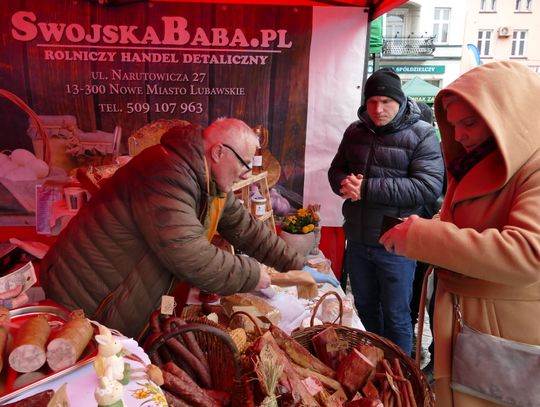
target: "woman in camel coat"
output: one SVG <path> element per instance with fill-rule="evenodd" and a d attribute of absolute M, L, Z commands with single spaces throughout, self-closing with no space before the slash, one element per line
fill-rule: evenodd
<path fill-rule="evenodd" d="M 428 220 L 412 216 L 382 236 L 381 243 L 389 250 L 436 266 L 438 285 L 436 294 L 434 326 L 435 356 L 434 375 L 437 406 L 473 407 L 498 405 L 451 388 L 453 341 L 458 331 L 453 312 L 452 296 L 459 298 L 465 324 L 482 332 L 527 344 L 540 345 L 540 76 L 520 63 L 506 61 L 482 65 L 466 73 L 440 92 L 435 99 L 435 112 L 441 133 L 443 150 L 448 177 L 448 189 L 438 219 Z M 510 397 L 525 391 L 539 391 L 535 384 L 532 388 L 520 385 Z"/>

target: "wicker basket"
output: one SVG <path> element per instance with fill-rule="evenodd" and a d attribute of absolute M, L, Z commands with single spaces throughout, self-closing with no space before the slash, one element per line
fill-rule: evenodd
<path fill-rule="evenodd" d="M 43 157 L 37 157 L 45 161 L 49 166 L 51 161 L 51 150 L 49 141 L 46 130 L 38 115 L 27 105 L 24 101 L 14 94 L 4 89 L 0 89 L 0 96 L 4 97 L 12 102 L 27 114 L 31 118 L 34 123 L 43 143 Z"/>
<path fill-rule="evenodd" d="M 370 345 L 375 346 L 383 350 L 386 359 L 392 360 L 397 358 L 400 362 L 404 377 L 410 381 L 412 386 L 414 395 L 416 402 L 419 407 L 430 407 L 434 406 L 434 396 L 429 384 L 425 376 L 414 360 L 406 354 L 396 345 L 392 342 L 376 334 L 365 331 L 336 324 L 325 323 L 323 325 L 311 326 L 307 328 L 295 330 L 291 336 L 314 355 L 315 353 L 311 339 L 329 326 L 333 326 L 340 340 L 348 344 L 348 350 L 358 345 Z M 321 297 L 315 306 L 310 324 L 313 325 L 314 317 L 318 307 L 328 295 L 334 295 L 339 298 L 341 312 L 342 308 L 340 295 L 334 292 L 328 292 Z"/>
<path fill-rule="evenodd" d="M 183 127 L 188 126 L 191 122 L 179 119 L 158 119 L 158 120 L 151 122 L 132 133 L 132 134 L 128 139 L 128 148 L 130 157 L 136 155 L 146 148 L 159 143 L 161 138 L 167 131 L 176 126 Z"/>
<path fill-rule="evenodd" d="M 165 333 L 159 336 L 153 343 L 148 352 L 150 358 L 169 339 L 180 335 L 187 332 L 193 332 L 202 351 L 206 354 L 209 364 L 214 388 L 220 390 L 228 392 L 231 396 L 231 402 L 233 407 L 241 407 L 247 405 L 248 396 L 246 391 L 247 387 L 242 372 L 242 366 L 239 353 L 233 341 L 227 332 L 209 320 L 205 323 L 189 322 L 169 333 Z"/>
<path fill-rule="evenodd" d="M 236 311 L 231 314 L 229 319 L 228 326 L 230 330 L 233 326 L 233 322 L 236 320 L 241 320 L 241 318 L 245 318 L 249 321 L 252 326 L 253 324 L 253 329 L 251 334 L 253 338 L 252 339 L 256 338 L 264 334 L 263 330 L 261 327 L 261 321 L 257 319 L 251 314 L 247 312 L 243 311 Z"/>

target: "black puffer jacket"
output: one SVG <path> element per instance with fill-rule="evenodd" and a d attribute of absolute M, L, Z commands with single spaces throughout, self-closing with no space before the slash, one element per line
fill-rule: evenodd
<path fill-rule="evenodd" d="M 115 173 L 69 223 L 40 265 L 42 284 L 48 297 L 71 309 L 82 308 L 88 316 L 129 336 L 137 337 L 147 322 L 150 314 L 158 305 L 162 296 L 170 289 L 173 278 L 190 283 L 207 291 L 226 295 L 238 292 L 248 292 L 254 288 L 259 278 L 259 266 L 254 259 L 221 250 L 208 242 L 205 229 L 199 218 L 207 199 L 203 158 L 203 144 L 200 134 L 176 134 L 170 131 L 161 138 L 161 144 L 146 149 Z M 229 192 L 218 228 L 220 234 L 239 249 L 260 261 L 281 271 L 301 269 L 305 260 L 303 256 L 288 248 L 285 243 L 260 221 L 255 220 Z"/>
<path fill-rule="evenodd" d="M 361 200 L 354 202 L 347 200 L 343 203 L 344 226 L 347 239 L 361 242 L 367 245 L 378 245 L 380 231 L 383 215 L 405 217 L 414 214 L 421 214 L 424 205 L 432 203 L 440 196 L 442 190 L 444 169 L 440 145 L 432 125 L 420 120 L 420 109 L 412 99 L 407 98 L 407 103 L 403 104 L 395 118 L 388 124 L 382 127 L 375 128 L 363 105 L 359 110 L 359 120 L 351 124 L 346 130 L 337 153 L 332 162 L 328 173 L 329 181 L 333 191 L 338 195 L 342 179 L 351 174 L 361 174 L 365 177 L 362 183 Z"/>

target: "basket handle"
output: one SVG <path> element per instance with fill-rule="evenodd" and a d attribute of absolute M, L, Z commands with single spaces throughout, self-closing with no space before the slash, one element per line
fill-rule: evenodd
<path fill-rule="evenodd" d="M 236 345 L 228 333 L 219 328 L 214 327 L 204 323 L 188 323 L 168 333 L 161 333 L 152 344 L 148 352 L 148 355 L 153 355 L 158 349 L 161 346 L 170 339 L 181 335 L 187 332 L 200 331 L 214 335 L 221 339 L 224 344 L 230 349 L 233 359 L 235 374 L 235 380 L 240 382 L 242 373 L 240 357 Z"/>
<path fill-rule="evenodd" d="M 27 114 L 33 121 L 43 141 L 43 160 L 50 166 L 51 155 L 47 133 L 38 115 L 20 98 L 16 95 L 4 89 L 0 89 L 0 96 L 4 97 L 12 102 Z"/>
<path fill-rule="evenodd" d="M 254 325 L 258 336 L 262 336 L 264 334 L 263 333 L 259 325 L 254 316 L 244 311 L 237 311 L 232 314 L 231 315 L 229 321 L 228 328 L 230 328 L 231 322 L 236 316 L 241 315 L 246 316 Z"/>
<path fill-rule="evenodd" d="M 314 321 L 319 307 L 329 295 L 333 295 L 337 298 L 339 305 L 339 315 L 333 322 L 334 325 L 339 319 L 339 324 L 342 324 L 343 312 L 343 305 L 341 297 L 337 292 L 333 291 L 329 291 L 322 295 L 319 299 L 315 305 L 313 309 L 312 314 L 310 321 L 310 327 L 314 327 Z"/>

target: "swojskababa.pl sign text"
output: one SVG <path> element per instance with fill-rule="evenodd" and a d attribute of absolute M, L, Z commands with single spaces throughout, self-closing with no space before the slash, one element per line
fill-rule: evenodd
<path fill-rule="evenodd" d="M 182 47 L 198 49 L 202 47 L 213 48 L 227 48 L 233 50 L 245 49 L 253 51 L 274 49 L 275 50 L 291 48 L 293 44 L 287 37 L 287 29 L 259 29 L 256 35 L 248 37 L 241 28 L 228 29 L 217 27 L 206 29 L 202 27 L 190 27 L 189 22 L 186 18 L 179 16 L 161 16 L 162 23 L 158 28 L 150 25 L 141 27 L 136 25 L 94 24 L 87 26 L 73 22 L 50 22 L 40 21 L 33 11 L 18 11 L 13 14 L 11 20 L 12 27 L 11 34 L 14 39 L 20 41 L 35 41 L 44 42 L 49 45 L 60 44 L 64 46 L 90 46 L 105 45 L 121 47 L 139 46 L 172 47 Z"/>

